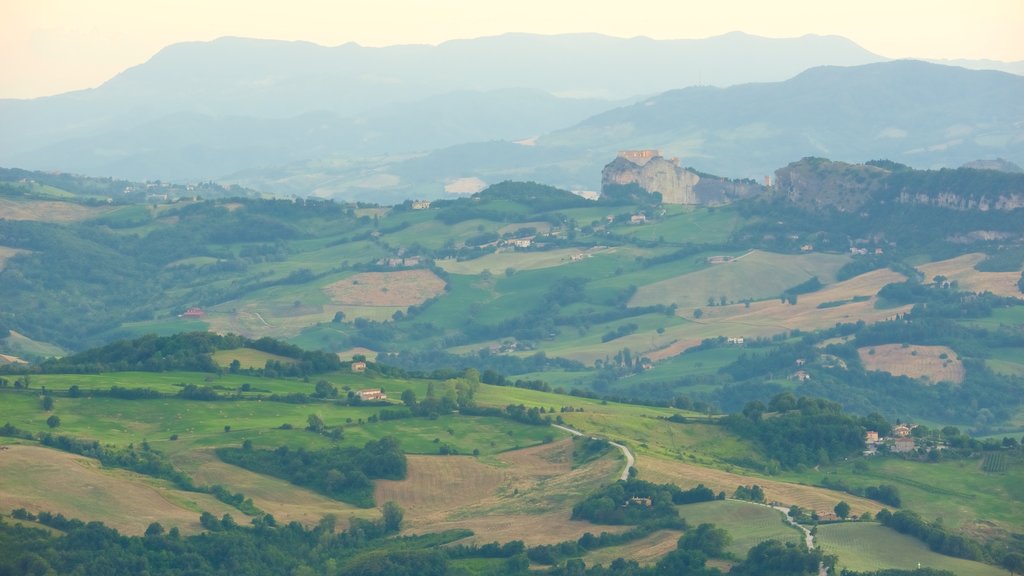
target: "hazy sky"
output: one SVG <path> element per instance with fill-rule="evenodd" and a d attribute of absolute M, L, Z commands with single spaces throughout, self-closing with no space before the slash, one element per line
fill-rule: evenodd
<path fill-rule="evenodd" d="M 1024 60 L 1024 0 L 726 0 L 691 2 L 684 0 L 471 0 L 157 0 L 0 0 L 0 56 L 4 70 L 0 78 L 0 97 L 32 97 L 97 86 L 124 69 L 144 62 L 163 47 L 176 42 L 231 36 L 300 40 L 331 46 L 353 41 L 368 46 L 415 43 L 437 44 L 446 40 L 519 32 L 546 33 L 595 32 L 622 37 L 645 36 L 661 39 L 703 38 L 737 30 L 766 37 L 793 37 L 809 34 L 843 35 L 873 52 L 888 57 Z"/>

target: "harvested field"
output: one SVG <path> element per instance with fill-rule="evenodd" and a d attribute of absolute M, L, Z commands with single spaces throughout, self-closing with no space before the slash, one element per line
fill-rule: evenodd
<path fill-rule="evenodd" d="M 682 536 L 682 532 L 671 530 L 662 530 L 642 539 L 620 546 L 615 546 L 596 550 L 585 555 L 584 559 L 589 567 L 599 563 L 607 566 L 617 558 L 626 558 L 637 561 L 641 565 L 655 564 L 666 554 L 676 549 L 678 539 Z M 604 532 L 604 527 L 595 527 L 594 533 Z"/>
<path fill-rule="evenodd" d="M 887 372 L 894 375 L 925 379 L 931 383 L 945 381 L 959 384 L 963 382 L 965 370 L 961 361 L 953 350 L 945 346 L 926 346 L 894 344 L 888 344 L 859 348 L 858 353 L 862 362 L 867 370 Z"/>
<path fill-rule="evenodd" d="M 428 270 L 405 270 L 393 272 L 369 272 L 359 274 L 324 287 L 324 291 L 335 305 L 358 306 L 407 306 L 418 305 L 443 292 L 445 285 L 444 281 Z"/>
<path fill-rule="evenodd" d="M 571 468 L 571 439 L 506 453 L 499 456 L 500 462 L 492 465 L 467 456 L 408 456 L 408 478 L 401 481 L 378 481 L 375 496 L 376 502 L 397 501 L 406 512 L 407 530 L 412 533 L 455 528 L 468 528 L 479 534 L 481 542 L 521 539 L 529 545 L 575 539 L 588 531 L 595 531 L 592 524 L 570 521 L 571 506 L 589 491 L 613 479 L 619 466 L 617 460 L 605 458 L 575 470 Z"/>
<path fill-rule="evenodd" d="M 296 359 L 261 351 L 250 348 L 240 348 L 231 350 L 219 350 L 213 353 L 212 358 L 217 365 L 223 368 L 229 367 L 234 360 L 238 360 L 242 369 L 247 369 L 262 368 L 266 365 L 267 361 L 274 361 L 279 362 L 283 365 L 290 365 L 295 363 Z"/>
<path fill-rule="evenodd" d="M 905 281 L 905 276 L 887 269 L 872 271 L 848 280 L 827 286 L 817 292 L 800 295 L 795 306 L 776 299 L 753 302 L 749 305 L 737 304 L 701 308 L 703 313 L 700 319 L 668 327 L 654 340 L 650 334 L 638 333 L 616 339 L 608 343 L 585 347 L 577 347 L 564 353 L 550 349 L 547 354 L 562 356 L 587 363 L 614 353 L 624 347 L 639 351 L 653 359 L 660 360 L 674 356 L 704 339 L 722 336 L 751 338 L 766 337 L 795 329 L 810 330 L 832 327 L 837 323 L 852 323 L 861 320 L 868 323 L 884 320 L 909 310 L 911 305 L 887 309 L 875 309 L 876 293 L 887 283 Z M 838 307 L 817 308 L 823 302 L 852 300 L 854 296 L 870 297 Z M 676 314 L 682 317 L 692 318 L 692 309 L 680 308 Z"/>
<path fill-rule="evenodd" d="M 380 513 L 374 509 L 362 509 L 324 496 L 277 478 L 252 472 L 220 461 L 211 450 L 200 450 L 178 455 L 174 459 L 175 465 L 190 474 L 198 485 L 221 484 L 233 492 L 241 492 L 259 508 L 273 515 L 278 522 L 285 523 L 296 521 L 308 527 L 314 526 L 327 514 L 334 514 L 338 517 L 339 529 L 343 529 L 351 516 L 377 518 Z"/>
<path fill-rule="evenodd" d="M 241 523 L 249 522 L 243 513 L 218 501 L 212 496 L 168 488 L 149 478 L 125 470 L 104 468 L 96 460 L 36 446 L 11 445 L 0 453 L 0 507 L 6 511 L 23 507 L 31 512 L 48 511 L 69 517 L 100 521 L 127 534 L 142 534 L 151 522 L 159 521 L 165 528 L 176 526 L 184 533 L 200 532 L 199 515 L 204 509 L 219 517 L 228 512 Z"/>
<path fill-rule="evenodd" d="M 930 281 L 936 276 L 945 276 L 948 281 L 957 281 L 960 290 L 976 292 L 988 291 L 1000 296 L 1021 297 L 1017 284 L 1021 276 L 1021 271 L 1007 272 L 984 272 L 974 269 L 975 265 L 986 258 L 985 254 L 973 253 L 942 261 L 925 264 L 917 267 L 925 276 L 925 281 Z"/>
<path fill-rule="evenodd" d="M 100 208 L 88 207 L 75 203 L 55 201 L 17 201 L 0 197 L 0 212 L 6 220 L 25 220 L 49 222 L 70 222 L 84 220 L 110 211 L 111 208 L 104 207 Z"/>
<path fill-rule="evenodd" d="M 849 503 L 853 514 L 869 511 L 875 515 L 883 506 L 876 502 L 848 494 L 822 488 L 777 481 L 760 477 L 746 476 L 721 470 L 703 467 L 679 461 L 665 460 L 639 455 L 637 465 L 641 479 L 659 483 L 674 483 L 685 488 L 702 483 L 717 492 L 724 491 L 730 496 L 739 485 L 749 485 L 756 484 L 762 487 L 769 501 L 777 501 L 787 506 L 794 504 L 824 513 L 831 511 L 839 501 L 844 500 Z"/>

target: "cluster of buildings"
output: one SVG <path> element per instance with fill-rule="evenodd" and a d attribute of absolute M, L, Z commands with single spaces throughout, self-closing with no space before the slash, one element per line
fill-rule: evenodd
<path fill-rule="evenodd" d="M 867 445 L 864 455 L 871 455 L 876 454 L 879 446 L 883 445 L 887 446 L 889 451 L 895 453 L 906 453 L 913 452 L 917 447 L 915 440 L 911 435 L 913 429 L 918 426 L 914 424 L 899 424 L 893 428 L 892 437 L 888 437 L 880 436 L 877 431 L 867 431 L 865 437 L 865 441 Z"/>

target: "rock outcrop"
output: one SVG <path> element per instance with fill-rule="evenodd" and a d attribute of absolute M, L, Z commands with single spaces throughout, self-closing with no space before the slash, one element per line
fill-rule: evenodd
<path fill-rule="evenodd" d="M 611 186 L 626 186 L 634 184 L 648 193 L 659 193 L 664 204 L 698 204 L 698 199 L 694 189 L 700 179 L 698 175 L 679 166 L 678 159 L 667 159 L 661 156 L 659 151 L 653 150 L 620 151 L 617 158 L 603 168 L 602 175 L 602 191 Z"/>

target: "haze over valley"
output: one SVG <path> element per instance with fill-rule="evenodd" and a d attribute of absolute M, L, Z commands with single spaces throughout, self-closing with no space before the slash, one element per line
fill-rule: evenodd
<path fill-rule="evenodd" d="M 10 72 L 32 97 L 0 99 L 0 517 L 0 574 L 406 574 L 429 575 L 615 574 L 926 576 L 1022 573 L 1024 562 L 1024 60 L 1004 61 L 1005 25 L 1023 17 L 1016 5 L 998 2 L 953 14 L 941 6 L 913 21 L 901 5 L 882 15 L 871 2 L 843 14 L 784 1 L 772 15 L 759 6 L 687 10 L 654 1 L 643 20 L 632 7 L 507 5 L 454 7 L 456 0 L 348 8 L 308 1 L 287 13 L 259 5 L 233 20 L 184 2 L 157 27 L 130 6 L 109 46 L 138 52 L 139 34 L 179 33 L 153 55 L 88 88 L 49 94 L 24 78 L 24 66 L 73 45 L 105 66 L 88 35 L 66 36 L 74 19 L 98 32 L 110 24 L 70 7 L 20 5 L 10 14 L 37 42 L 13 28 L 5 40 L 24 57 Z M 987 52 L 972 27 L 979 13 L 992 14 Z M 713 31 L 685 40 L 666 26 Z M 387 31 L 404 41 L 370 41 Z"/>

